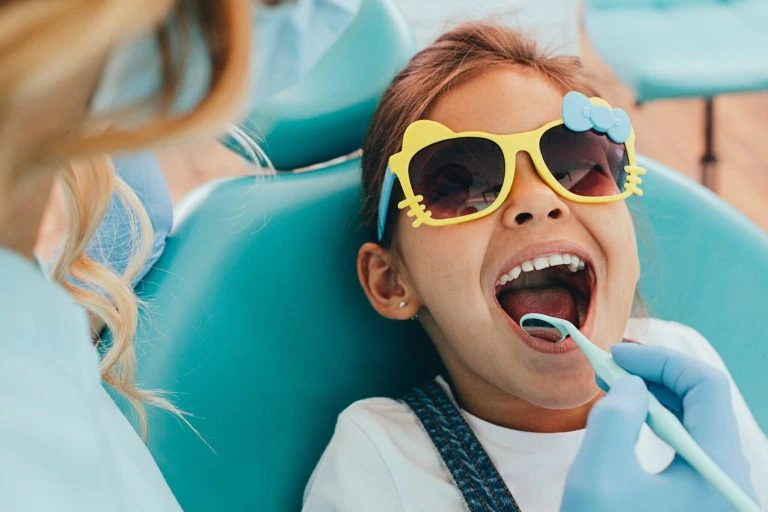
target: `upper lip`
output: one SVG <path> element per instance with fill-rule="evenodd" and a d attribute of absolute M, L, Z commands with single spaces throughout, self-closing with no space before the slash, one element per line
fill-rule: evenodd
<path fill-rule="evenodd" d="M 533 260 L 539 257 L 549 256 L 559 254 L 569 254 L 574 255 L 594 269 L 594 260 L 590 253 L 583 247 L 575 242 L 562 240 L 554 240 L 530 245 L 510 256 L 494 274 L 491 283 L 491 290 L 496 290 L 496 283 L 500 277 L 526 261 Z"/>

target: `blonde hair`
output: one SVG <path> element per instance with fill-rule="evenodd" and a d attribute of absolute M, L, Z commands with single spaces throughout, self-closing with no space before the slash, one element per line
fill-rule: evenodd
<path fill-rule="evenodd" d="M 140 390 L 135 384 L 136 362 L 133 340 L 137 327 L 139 302 L 130 284 L 150 253 L 152 240 L 151 222 L 134 192 L 118 178 L 107 154 L 136 149 L 223 130 L 247 90 L 250 40 L 249 0 L 180 0 L 166 19 L 173 0 L 15 0 L 0 6 L 0 113 L 11 112 L 11 118 L 36 98 L 55 94 L 57 85 L 70 74 L 102 57 L 118 44 L 165 20 L 156 31 L 162 52 L 163 84 L 154 96 L 162 101 L 161 114 L 137 126 L 93 126 L 85 116 L 58 139 L 45 141 L 31 165 L 17 170 L 16 175 L 0 176 L 0 205 L 11 189 L 42 163 L 56 166 L 68 213 L 67 234 L 52 269 L 52 278 L 63 286 L 89 313 L 104 322 L 111 335 L 111 344 L 102 348 L 101 373 L 103 380 L 129 400 L 137 414 L 142 434 L 145 438 L 147 427 L 144 404 L 155 405 L 182 416 L 180 412 L 157 391 Z M 121 276 L 89 257 L 84 251 L 103 218 L 114 192 L 130 214 L 129 224 L 135 246 L 127 267 Z M 171 50 L 183 48 L 193 25 L 202 27 L 211 64 L 211 81 L 204 97 L 194 109 L 177 115 L 168 113 L 178 93 L 181 75 L 186 65 L 184 52 Z M 0 115 L 0 132 L 14 128 L 6 124 Z"/>
<path fill-rule="evenodd" d="M 68 216 L 67 234 L 50 271 L 51 278 L 67 290 L 80 305 L 109 330 L 109 346 L 104 346 L 105 341 L 97 336 L 96 341 L 102 354 L 100 365 L 102 379 L 126 398 L 136 412 L 142 437 L 148 432 L 144 403 L 157 406 L 182 417 L 180 412 L 159 392 L 139 389 L 135 384 L 136 358 L 133 342 L 138 320 L 140 302 L 134 292 L 131 283 L 150 255 L 152 244 L 152 232 L 151 221 L 135 193 L 115 173 L 111 160 L 104 155 L 68 165 L 60 171 L 58 178 Z M 114 271 L 86 254 L 86 248 L 100 224 L 114 195 L 122 204 L 131 238 L 134 242 L 127 266 L 121 275 L 116 275 Z"/>

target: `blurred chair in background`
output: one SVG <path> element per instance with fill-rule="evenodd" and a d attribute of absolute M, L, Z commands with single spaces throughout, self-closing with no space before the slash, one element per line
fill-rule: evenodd
<path fill-rule="evenodd" d="M 701 160 L 701 181 L 709 188 L 716 188 L 717 183 L 714 141 L 714 98 L 722 94 L 768 90 L 768 3 L 764 0 L 586 0 L 585 27 L 590 41 L 619 78 L 633 90 L 638 104 L 661 99 L 680 98 L 702 98 L 705 102 L 704 150 Z"/>

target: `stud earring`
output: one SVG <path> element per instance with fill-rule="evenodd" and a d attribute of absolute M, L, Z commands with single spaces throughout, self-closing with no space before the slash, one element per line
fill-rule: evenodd
<path fill-rule="evenodd" d="M 401 309 L 407 306 L 408 302 L 404 300 L 401 300 L 398 306 Z"/>

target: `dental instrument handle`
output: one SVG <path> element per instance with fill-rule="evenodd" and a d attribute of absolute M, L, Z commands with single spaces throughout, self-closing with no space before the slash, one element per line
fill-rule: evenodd
<path fill-rule="evenodd" d="M 649 393 L 649 409 L 646 422 L 652 430 L 694 468 L 740 512 L 760 512 L 760 508 L 706 453 L 691 436 L 675 415 L 663 406 L 653 394 Z M 569 334 L 580 347 L 593 367 L 597 375 L 611 387 L 621 378 L 630 374 L 616 363 L 610 354 L 599 348 L 590 341 L 574 326 L 564 322 Z"/>
<path fill-rule="evenodd" d="M 721 492 L 732 505 L 740 512 L 760 512 L 760 508 L 706 453 L 691 436 L 675 415 L 663 406 L 652 394 L 649 405 L 649 411 L 646 421 L 650 428 L 663 440 L 673 447 L 680 456 L 703 476 L 714 487 Z"/>

